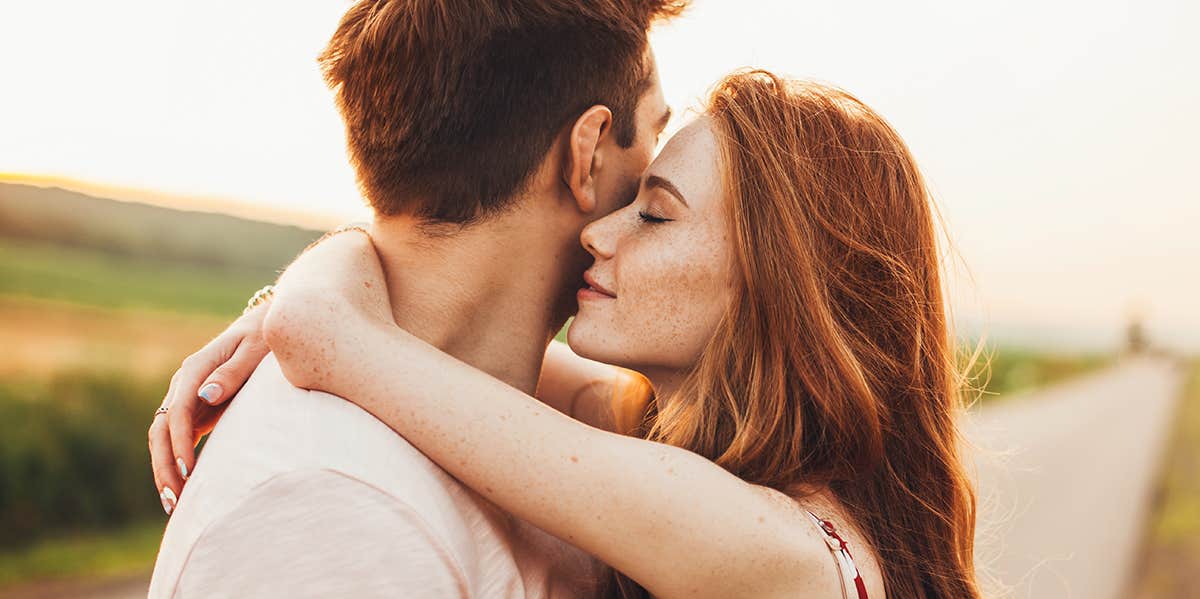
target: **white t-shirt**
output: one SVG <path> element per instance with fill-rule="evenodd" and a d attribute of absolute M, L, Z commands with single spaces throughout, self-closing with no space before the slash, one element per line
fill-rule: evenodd
<path fill-rule="evenodd" d="M 165 531 L 151 583 L 149 597 L 509 597 L 580 597 L 594 593 L 599 563 L 580 550 L 531 525 L 508 514 L 457 481 L 383 423 L 350 402 L 328 394 L 297 389 L 285 380 L 273 355 L 268 355 L 229 407 L 208 440 Z"/>

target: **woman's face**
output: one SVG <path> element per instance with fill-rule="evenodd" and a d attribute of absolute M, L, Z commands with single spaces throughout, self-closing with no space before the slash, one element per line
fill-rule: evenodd
<path fill-rule="evenodd" d="M 682 129 L 670 140 L 642 177 L 639 192 L 632 204 L 588 225 L 583 231 L 580 240 L 595 259 L 578 294 L 579 311 L 568 333 L 569 344 L 578 354 L 592 359 L 637 369 L 653 377 L 655 371 L 681 371 L 692 367 L 726 310 L 733 292 L 732 249 L 718 142 L 709 121 L 702 117 Z"/>

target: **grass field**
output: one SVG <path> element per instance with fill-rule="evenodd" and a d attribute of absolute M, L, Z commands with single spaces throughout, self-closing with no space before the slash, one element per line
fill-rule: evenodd
<path fill-rule="evenodd" d="M 73 578 L 105 578 L 147 571 L 153 563 L 162 534 L 165 517 L 134 524 L 114 530 L 104 530 L 52 536 L 20 549 L 0 550 L 0 588 L 33 580 Z"/>
<path fill-rule="evenodd" d="M 1157 509 L 1149 524 L 1140 580 L 1133 595 L 1137 599 L 1148 599 L 1164 597 L 1200 597 L 1200 359 L 1191 364 L 1191 372 L 1174 421 L 1175 428 L 1163 466 L 1163 477 L 1158 493 Z"/>
<path fill-rule="evenodd" d="M 230 266 L 203 265 L 108 253 L 41 242 L 0 237 L 0 294 L 56 300 L 91 306 L 129 310 L 145 310 L 226 316 L 235 314 L 254 290 L 275 280 L 277 274 L 270 269 Z"/>
<path fill-rule="evenodd" d="M 41 379 L 62 372 L 123 372 L 139 378 L 158 377 L 173 370 L 182 359 L 199 348 L 227 325 L 229 317 L 210 315 L 105 308 L 52 300 L 0 295 L 0 348 L 5 357 L 0 362 L 0 380 Z"/>
<path fill-rule="evenodd" d="M 215 264 L 135 256 L 31 240 L 0 237 L 0 432 L 0 588 L 46 579 L 120 576 L 147 570 L 153 562 L 165 520 L 155 494 L 145 446 L 146 425 L 179 361 L 206 343 L 236 316 L 252 290 L 276 278 L 273 270 L 260 265 Z"/>
<path fill-rule="evenodd" d="M 973 387 L 980 390 L 979 399 L 986 402 L 1012 397 L 1024 391 L 1042 387 L 1102 368 L 1112 363 L 1115 356 L 1109 353 L 1082 353 L 1058 354 L 1018 347 L 992 347 L 970 372 Z"/>

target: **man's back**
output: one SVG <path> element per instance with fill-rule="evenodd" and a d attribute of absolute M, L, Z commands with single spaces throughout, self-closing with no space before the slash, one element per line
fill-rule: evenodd
<path fill-rule="evenodd" d="M 574 597 L 587 594 L 595 587 L 596 562 L 575 548 L 507 514 L 455 480 L 388 427 L 358 407 L 335 396 L 295 388 L 285 380 L 273 355 L 269 355 L 232 403 L 208 441 L 165 532 L 150 590 L 150 597 L 237 596 Z"/>

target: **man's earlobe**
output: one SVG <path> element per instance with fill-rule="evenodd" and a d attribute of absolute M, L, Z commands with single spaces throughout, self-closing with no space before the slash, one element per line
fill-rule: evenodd
<path fill-rule="evenodd" d="M 564 179 L 580 210 L 585 213 L 590 213 L 596 210 L 596 175 L 603 167 L 604 152 L 601 148 L 601 142 L 607 137 L 613 119 L 611 112 L 606 106 L 596 105 L 587 110 L 576 120 L 569 133 L 567 158 L 564 165 L 565 169 Z"/>

